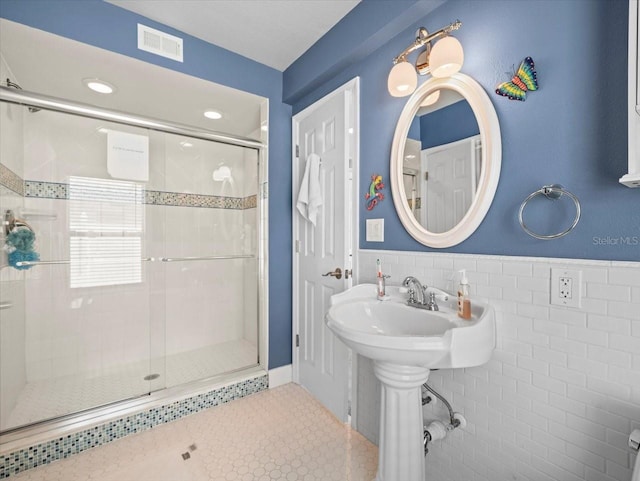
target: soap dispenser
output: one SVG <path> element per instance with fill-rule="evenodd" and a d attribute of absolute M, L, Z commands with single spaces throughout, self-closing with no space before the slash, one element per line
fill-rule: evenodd
<path fill-rule="evenodd" d="M 466 275 L 466 270 L 462 269 L 464 270 L 459 271 L 461 275 L 461 278 L 457 293 L 458 297 L 458 316 L 465 320 L 471 319 L 471 306 L 469 296 L 469 284 L 468 279 Z"/>

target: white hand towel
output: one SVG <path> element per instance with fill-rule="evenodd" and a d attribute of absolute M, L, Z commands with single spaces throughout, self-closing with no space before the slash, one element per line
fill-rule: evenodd
<path fill-rule="evenodd" d="M 322 204 L 322 195 L 319 174 L 321 158 L 316 154 L 312 153 L 307 157 L 305 169 L 299 191 L 298 199 L 296 204 L 299 211 L 303 217 L 311 222 L 315 227 L 317 213 L 319 208 Z"/>

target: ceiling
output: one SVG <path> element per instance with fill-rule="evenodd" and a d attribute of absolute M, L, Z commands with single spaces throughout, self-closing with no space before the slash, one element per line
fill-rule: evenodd
<path fill-rule="evenodd" d="M 265 118 L 266 98 L 220 85 L 6 20 L 0 18 L 0 53 L 8 68 L 8 76 L 28 91 L 148 117 L 167 120 L 203 129 L 254 138 L 261 138 L 261 116 Z M 361 0 L 104 0 L 279 70 L 283 71 L 350 11 Z M 81 81 L 86 78 L 99 78 L 117 86 L 116 93 L 109 95 L 97 94 L 87 89 Z M 202 114 L 207 108 L 223 112 L 223 118 L 217 121 L 206 120 Z M 205 105 L 201 99 L 208 99 Z"/>
<path fill-rule="evenodd" d="M 126 9 L 281 71 L 288 67 L 360 2 L 360 0 L 104 0 L 110 3 Z"/>
<path fill-rule="evenodd" d="M 203 130 L 223 132 L 243 137 L 260 138 L 261 109 L 266 106 L 267 100 L 262 97 L 201 79 L 36 29 L 0 18 L 0 53 L 3 61 L 0 70 L 27 91 L 110 109 L 197 127 Z M 99 78 L 116 86 L 116 91 L 109 95 L 98 94 L 86 88 L 82 81 L 86 78 Z M 203 114 L 206 109 L 214 109 L 224 114 L 222 119 L 213 121 L 205 118 Z"/>

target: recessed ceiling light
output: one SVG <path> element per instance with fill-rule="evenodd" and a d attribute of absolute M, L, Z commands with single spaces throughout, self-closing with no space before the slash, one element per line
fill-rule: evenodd
<path fill-rule="evenodd" d="M 104 94 L 108 94 L 112 93 L 117 89 L 112 84 L 96 78 L 86 78 L 82 81 L 88 88 L 98 93 Z"/>
<path fill-rule="evenodd" d="M 222 118 L 222 114 L 220 112 L 213 110 L 208 110 L 204 112 L 204 116 L 208 118 L 213 120 L 217 120 Z"/>
<path fill-rule="evenodd" d="M 193 144 L 189 142 L 185 141 L 181 141 L 180 144 L 182 147 L 189 148 L 193 146 Z"/>
<path fill-rule="evenodd" d="M 104 127 L 99 127 L 98 129 L 97 127 L 97 132 L 104 134 L 105 134 L 109 133 L 109 129 L 108 129 Z"/>

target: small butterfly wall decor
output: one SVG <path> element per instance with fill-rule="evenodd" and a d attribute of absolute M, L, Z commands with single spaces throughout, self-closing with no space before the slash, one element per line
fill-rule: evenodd
<path fill-rule="evenodd" d="M 500 84 L 495 91 L 498 95 L 507 97 L 511 100 L 525 101 L 526 97 L 527 91 L 534 91 L 538 89 L 538 84 L 537 75 L 534 62 L 531 57 L 526 57 L 521 63 L 516 73 L 511 80 Z"/>

